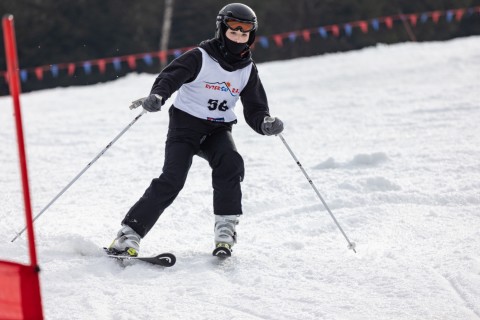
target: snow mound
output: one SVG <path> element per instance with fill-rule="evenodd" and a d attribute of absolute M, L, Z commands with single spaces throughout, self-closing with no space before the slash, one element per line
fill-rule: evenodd
<path fill-rule="evenodd" d="M 388 156 L 382 152 L 377 152 L 369 154 L 358 154 L 354 156 L 352 160 L 345 162 L 338 162 L 333 158 L 331 157 L 319 164 L 312 168 L 322 170 L 327 169 L 334 169 L 343 168 L 352 169 L 350 168 L 373 167 L 378 166 L 389 160 Z"/>

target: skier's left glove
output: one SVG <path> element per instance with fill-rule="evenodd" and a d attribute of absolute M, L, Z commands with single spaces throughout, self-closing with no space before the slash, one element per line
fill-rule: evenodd
<path fill-rule="evenodd" d="M 163 106 L 164 102 L 162 97 L 156 94 L 152 94 L 147 97 L 138 99 L 132 102 L 130 109 L 134 109 L 140 107 L 138 106 L 143 106 L 144 109 L 150 112 L 153 112 L 160 111 L 162 106 Z"/>
<path fill-rule="evenodd" d="M 275 117 L 267 117 L 269 116 L 265 117 L 263 122 L 261 126 L 261 129 L 264 134 L 268 136 L 280 134 L 283 131 L 284 127 L 283 123 L 279 118 Z"/>

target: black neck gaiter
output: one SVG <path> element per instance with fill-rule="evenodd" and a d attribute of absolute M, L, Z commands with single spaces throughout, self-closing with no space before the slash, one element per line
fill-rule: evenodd
<path fill-rule="evenodd" d="M 240 56 L 242 52 L 243 52 L 249 49 L 246 43 L 238 43 L 231 40 L 226 37 L 225 38 L 225 44 L 227 49 L 231 54 L 235 55 Z"/>
<path fill-rule="evenodd" d="M 232 71 L 240 69 L 245 67 L 252 62 L 252 56 L 251 52 L 246 44 L 244 44 L 247 48 L 243 53 L 235 55 L 229 51 L 226 47 L 225 40 L 214 39 L 210 39 L 201 42 L 200 47 L 207 51 L 207 53 L 220 63 L 223 68 L 228 71 Z"/>

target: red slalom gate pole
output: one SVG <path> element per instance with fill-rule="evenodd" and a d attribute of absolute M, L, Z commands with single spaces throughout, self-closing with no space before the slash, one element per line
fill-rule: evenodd
<path fill-rule="evenodd" d="M 7 66 L 8 82 L 11 96 L 13 100 L 17 138 L 22 185 L 24 197 L 25 216 L 26 220 L 30 261 L 30 266 L 12 263 L 4 263 L 0 267 L 0 271 L 4 270 L 4 274 L 0 274 L 0 279 L 4 282 L 5 288 L 10 288 L 20 293 L 22 297 L 18 300 L 12 301 L 12 297 L 0 302 L 4 313 L 6 312 L 16 318 L 20 313 L 24 319 L 43 319 L 43 314 L 41 300 L 39 278 L 39 270 L 36 251 L 32 215 L 31 201 L 29 187 L 27 165 L 20 102 L 20 94 L 21 90 L 19 78 L 19 66 L 18 61 L 14 27 L 14 20 L 12 15 L 5 15 L 2 20 Z M 15 282 L 14 278 L 7 275 L 16 273 L 20 275 L 19 283 Z M 8 302 L 18 303 L 16 305 L 8 304 Z M 11 295 L 16 295 L 12 291 Z"/>
<path fill-rule="evenodd" d="M 34 239 L 34 235 L 32 219 L 32 212 L 27 167 L 27 162 L 25 148 L 20 102 L 20 94 L 19 69 L 13 22 L 13 15 L 6 15 L 2 21 L 3 25 L 5 46 L 7 61 L 7 67 L 9 83 L 10 93 L 13 99 L 16 127 L 18 147 L 24 199 L 25 212 L 28 229 L 28 238 L 30 257 L 32 266 L 37 266 L 37 259 Z"/>

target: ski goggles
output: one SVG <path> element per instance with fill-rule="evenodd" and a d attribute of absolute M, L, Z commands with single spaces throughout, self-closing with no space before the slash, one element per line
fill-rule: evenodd
<path fill-rule="evenodd" d="M 248 22 L 243 21 L 234 19 L 229 17 L 224 17 L 223 21 L 228 28 L 232 30 L 239 30 L 243 32 L 250 32 L 256 29 L 256 23 Z"/>

